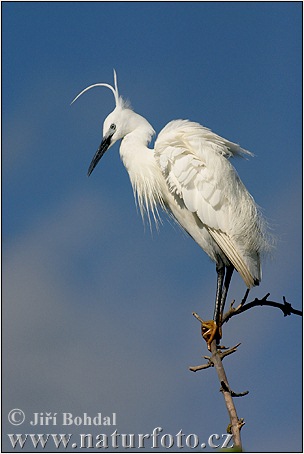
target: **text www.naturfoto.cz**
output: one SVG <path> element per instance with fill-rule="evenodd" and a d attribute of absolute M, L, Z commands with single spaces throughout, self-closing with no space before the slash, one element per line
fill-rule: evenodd
<path fill-rule="evenodd" d="M 152 434 L 120 434 L 116 429 L 111 435 L 103 434 L 94 435 L 90 434 L 78 434 L 78 442 L 74 441 L 76 436 L 72 434 L 7 434 L 11 444 L 14 449 L 19 448 L 39 447 L 46 448 L 46 446 L 51 447 L 68 449 L 69 448 L 76 448 L 85 449 L 92 448 L 99 449 L 117 448 L 159 449 L 182 448 L 191 449 L 199 448 L 204 449 L 208 447 L 215 449 L 221 448 L 222 449 L 233 447 L 231 434 L 213 434 L 209 436 L 207 442 L 200 443 L 199 437 L 195 434 L 185 435 L 181 430 L 174 436 L 167 433 L 160 435 L 163 430 L 160 426 L 152 430 Z"/>

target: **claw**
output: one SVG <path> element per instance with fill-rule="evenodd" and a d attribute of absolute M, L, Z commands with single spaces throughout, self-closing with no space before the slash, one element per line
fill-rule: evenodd
<path fill-rule="evenodd" d="M 221 327 L 218 326 L 214 320 L 209 320 L 211 321 L 204 321 L 201 325 L 201 329 L 202 335 L 207 344 L 207 347 L 210 352 L 211 349 L 211 344 L 212 342 L 216 337 L 218 341 L 222 336 Z"/>

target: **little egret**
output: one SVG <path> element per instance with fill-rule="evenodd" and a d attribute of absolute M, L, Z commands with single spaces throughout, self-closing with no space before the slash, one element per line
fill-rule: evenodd
<path fill-rule="evenodd" d="M 147 148 L 155 132 L 146 119 L 134 112 L 118 93 L 117 78 L 114 70 L 114 87 L 105 83 L 97 83 L 86 88 L 76 96 L 73 102 L 89 89 L 99 86 L 108 88 L 114 93 L 116 107 L 106 118 L 103 125 L 103 139 L 91 162 L 88 171 L 89 176 L 104 154 L 116 141 L 121 140 L 120 156 L 128 172 L 135 196 L 142 216 L 151 213 L 156 223 L 159 218 L 158 206 L 171 215 L 198 244 L 216 264 L 217 278 L 217 286 L 213 321 L 205 322 L 205 336 L 209 350 L 213 338 L 219 340 L 221 336 L 221 321 L 233 270 L 237 270 L 243 279 L 248 289 L 259 284 L 261 277 L 260 255 L 268 248 L 265 223 L 252 196 L 248 192 L 229 160 L 233 157 L 252 154 L 238 145 L 223 138 L 197 123 L 186 120 L 175 120 L 168 123 L 159 134 L 156 140 L 154 149 Z"/>

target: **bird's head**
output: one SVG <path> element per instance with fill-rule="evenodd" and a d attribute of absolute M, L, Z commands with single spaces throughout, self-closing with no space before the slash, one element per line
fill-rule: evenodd
<path fill-rule="evenodd" d="M 72 103 L 76 101 L 83 93 L 96 86 L 102 86 L 108 88 L 113 92 L 115 99 L 116 107 L 106 118 L 103 125 L 103 137 L 101 143 L 90 164 L 88 171 L 88 175 L 90 175 L 106 151 L 117 141 L 123 138 L 138 127 L 144 119 L 129 108 L 127 103 L 119 96 L 117 84 L 117 77 L 114 69 L 114 87 L 105 83 L 97 83 L 86 88 L 75 97 Z"/>

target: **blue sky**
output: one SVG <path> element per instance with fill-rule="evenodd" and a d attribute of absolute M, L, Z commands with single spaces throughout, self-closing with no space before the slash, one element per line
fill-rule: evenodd
<path fill-rule="evenodd" d="M 120 93 L 159 131 L 171 119 L 186 118 L 197 121 L 256 154 L 254 159 L 233 162 L 241 177 L 263 211 L 279 241 L 272 258 L 265 263 L 262 284 L 251 292 L 252 299 L 270 292 L 272 300 L 281 301 L 283 295 L 298 309 L 302 302 L 302 242 L 302 103 L 301 78 L 302 6 L 300 2 L 129 3 L 119 2 L 2 2 L 2 113 L 3 151 L 2 158 L 3 224 L 3 434 L 15 431 L 4 415 L 13 408 L 21 408 L 27 416 L 21 432 L 34 431 L 28 423 L 34 412 L 117 413 L 119 433 L 150 433 L 159 425 L 168 433 L 197 433 L 204 442 L 212 433 L 224 434 L 228 419 L 214 370 L 193 374 L 187 368 L 200 363 L 207 350 L 199 335 L 199 326 L 191 314 L 194 310 L 207 319 L 212 316 L 216 277 L 214 265 L 193 241 L 165 220 L 159 233 L 144 228 L 135 207 L 131 186 L 115 145 L 88 179 L 85 172 L 100 142 L 103 120 L 114 107 L 113 95 L 106 89 L 92 90 L 70 107 L 70 102 L 79 91 L 95 82 L 113 82 L 113 68 L 117 70 Z M 236 401 L 238 415 L 247 421 L 242 433 L 245 451 L 300 451 L 302 442 L 301 319 L 297 317 L 284 318 L 280 312 L 266 308 L 257 308 L 232 320 L 225 326 L 223 343 L 230 345 L 242 342 L 239 352 L 225 361 L 230 384 L 235 391 L 250 390 L 249 395 Z M 240 299 L 245 291 L 241 278 L 235 274 L 228 299 Z M 83 433 L 83 428 L 57 426 L 56 432 Z M 10 448 L 4 434 L 4 448 Z M 96 434 L 105 429 L 91 428 Z"/>

